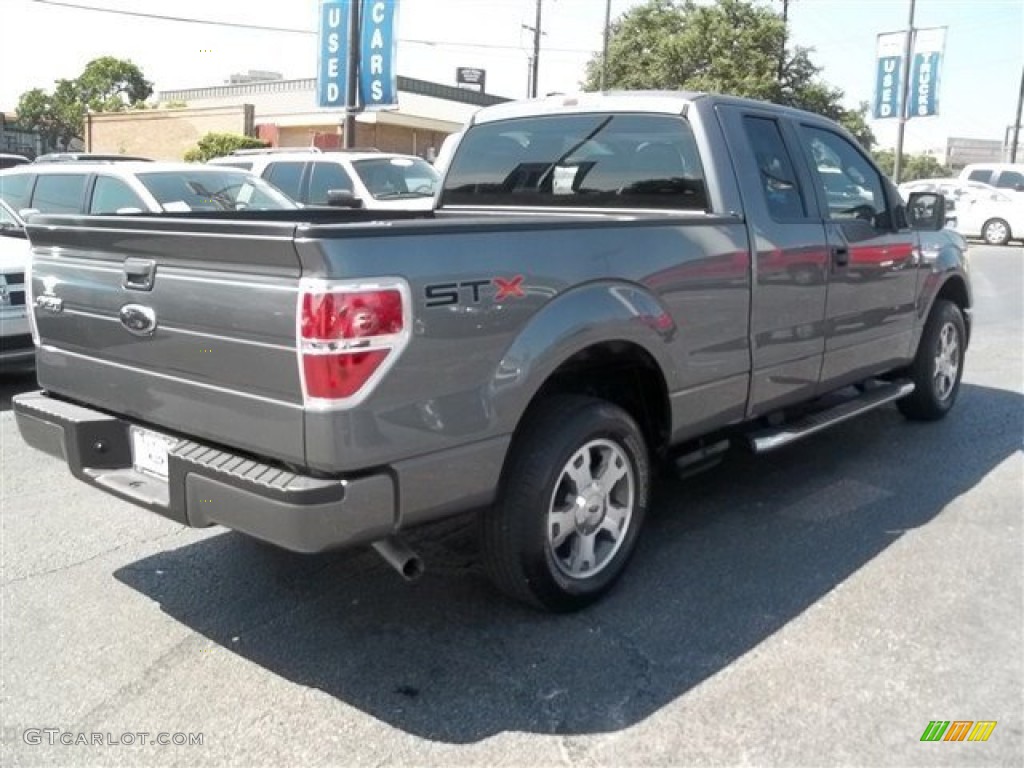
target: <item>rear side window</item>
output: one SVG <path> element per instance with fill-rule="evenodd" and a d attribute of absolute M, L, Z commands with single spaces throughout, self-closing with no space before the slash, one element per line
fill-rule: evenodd
<path fill-rule="evenodd" d="M 37 180 L 30 207 L 37 209 L 43 213 L 79 213 L 81 209 L 86 180 L 86 174 L 42 174 Z"/>
<path fill-rule="evenodd" d="M 748 116 L 744 118 L 745 130 L 757 165 L 761 189 L 770 215 L 773 219 L 780 220 L 802 219 L 806 217 L 806 209 L 792 162 L 783 140 L 778 124 L 774 119 Z"/>
<path fill-rule="evenodd" d="M 268 165 L 263 174 L 264 178 L 294 200 L 298 200 L 300 196 L 300 189 L 304 162 L 273 162 Z"/>
<path fill-rule="evenodd" d="M 972 181 L 976 181 L 989 184 L 993 173 L 992 170 L 978 169 L 973 171 L 969 174 L 968 179 Z"/>
<path fill-rule="evenodd" d="M 327 191 L 332 190 L 344 190 L 353 191 L 353 184 L 351 178 L 338 163 L 328 162 L 313 162 L 308 197 L 308 203 L 325 205 L 327 201 Z"/>
<path fill-rule="evenodd" d="M 475 126 L 467 132 L 453 158 L 442 196 L 442 205 L 471 205 L 679 209 L 703 211 L 708 207 L 704 176 L 692 130 L 684 118 L 664 115 L 587 114 L 534 117 Z"/>
<path fill-rule="evenodd" d="M 121 180 L 113 177 L 100 176 L 96 180 L 89 209 L 89 214 L 116 214 L 119 210 L 134 208 L 142 212 L 146 211 L 147 207 L 131 188 Z"/>
<path fill-rule="evenodd" d="M 17 211 L 28 207 L 29 203 L 34 175 L 27 172 L 7 175 L 0 175 L 0 197 L 12 208 Z"/>

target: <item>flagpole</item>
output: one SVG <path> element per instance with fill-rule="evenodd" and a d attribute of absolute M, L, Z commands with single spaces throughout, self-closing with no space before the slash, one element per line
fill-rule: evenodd
<path fill-rule="evenodd" d="M 902 160 L 905 126 L 909 116 L 909 93 L 913 45 L 915 32 L 914 28 L 915 0 L 910 0 L 908 29 L 906 33 L 904 57 L 904 68 L 902 74 L 902 97 L 900 102 L 899 121 L 894 162 L 893 180 L 896 184 L 900 183 L 902 167 Z"/>
<path fill-rule="evenodd" d="M 356 146 L 356 114 L 358 110 L 358 86 L 360 55 L 360 0 L 350 0 L 349 31 L 349 43 L 346 90 L 346 112 L 344 121 L 343 148 L 351 149 Z"/>

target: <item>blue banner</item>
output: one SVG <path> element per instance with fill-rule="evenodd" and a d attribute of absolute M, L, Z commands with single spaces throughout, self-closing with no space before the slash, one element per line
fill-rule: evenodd
<path fill-rule="evenodd" d="M 939 98 L 940 74 L 945 42 L 945 27 L 919 30 L 916 36 L 912 61 L 908 117 L 926 117 L 939 115 Z"/>
<path fill-rule="evenodd" d="M 874 119 L 896 118 L 900 117 L 903 63 L 903 51 L 906 40 L 906 34 L 902 32 L 880 34 L 877 39 L 876 62 L 876 77 L 872 115 Z"/>
<path fill-rule="evenodd" d="M 360 102 L 365 110 L 378 110 L 398 107 L 398 97 L 396 55 L 396 36 L 398 0 L 361 0 L 361 30 L 359 88 Z"/>
<path fill-rule="evenodd" d="M 319 53 L 318 79 L 317 83 L 318 105 L 323 108 L 346 108 L 346 90 L 348 66 L 349 38 L 349 14 L 351 10 L 351 0 L 322 0 L 320 8 Z"/>

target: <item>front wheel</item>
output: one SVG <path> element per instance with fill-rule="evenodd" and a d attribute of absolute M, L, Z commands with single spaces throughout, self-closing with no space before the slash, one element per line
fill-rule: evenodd
<path fill-rule="evenodd" d="M 1004 245 L 1009 242 L 1011 235 L 1010 227 L 1006 221 L 997 218 L 987 221 L 982 228 L 982 236 L 986 243 L 990 245 Z"/>
<path fill-rule="evenodd" d="M 610 402 L 583 396 L 561 395 L 548 398 L 533 409 L 514 440 L 504 475 L 500 498 L 481 517 L 481 541 L 485 567 L 496 586 L 510 597 L 550 611 L 565 612 L 586 607 L 610 590 L 623 572 L 633 552 L 648 504 L 650 475 L 647 447 L 638 425 L 628 413 Z"/>
<path fill-rule="evenodd" d="M 924 329 L 915 359 L 909 370 L 910 377 L 915 385 L 915 392 L 896 403 L 905 417 L 915 420 L 937 420 L 943 418 L 954 405 L 960 387 L 966 348 L 966 328 L 961 310 L 956 304 L 946 300 L 938 300 L 933 308 Z"/>

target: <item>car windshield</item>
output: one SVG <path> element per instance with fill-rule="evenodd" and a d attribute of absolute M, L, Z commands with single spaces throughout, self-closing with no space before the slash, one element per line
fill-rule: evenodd
<path fill-rule="evenodd" d="M 138 178 L 166 212 L 183 212 L 201 210 L 279 210 L 297 208 L 296 204 L 267 182 L 249 173 L 229 170 L 200 170 L 194 171 L 166 171 L 136 174 Z"/>
<path fill-rule="evenodd" d="M 353 161 L 353 166 L 365 186 L 373 197 L 379 200 L 431 197 L 435 194 L 440 177 L 438 173 L 430 164 L 418 158 L 395 157 L 397 158 L 376 158 Z"/>

